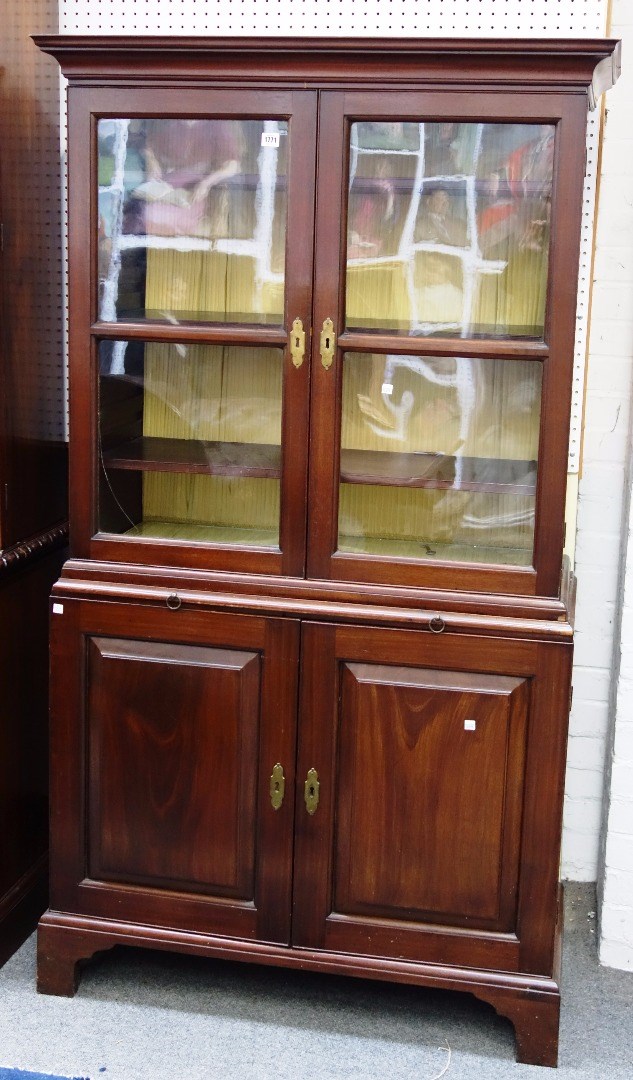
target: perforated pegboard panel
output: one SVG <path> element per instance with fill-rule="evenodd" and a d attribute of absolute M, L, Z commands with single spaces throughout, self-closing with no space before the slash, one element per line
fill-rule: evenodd
<path fill-rule="evenodd" d="M 593 235 L 600 134 L 600 110 L 589 114 L 587 133 L 587 163 L 583 194 L 582 224 L 574 357 L 574 366 L 568 471 L 575 474 L 579 471 L 581 460 L 581 435 L 589 312 L 590 302 Z"/>
<path fill-rule="evenodd" d="M 607 0 L 433 0 L 429 3 L 416 5 L 407 0 L 61 0 L 61 28 L 68 33 L 126 33 L 270 35 L 301 33 L 330 35 L 405 36 L 599 36 L 604 32 Z"/>
<path fill-rule="evenodd" d="M 64 387 L 61 363 L 62 311 L 60 299 L 62 269 L 59 242 L 61 205 L 58 154 L 59 129 L 58 70 L 52 59 L 38 52 L 28 36 L 34 32 L 57 30 L 57 0 L 41 0 L 28 6 L 19 0 L 5 0 L 0 48 L 1 94 L 0 140 L 2 221 L 4 226 L 3 281 L 5 312 L 5 376 L 11 379 L 7 392 L 10 401 L 12 437 L 19 440 L 52 440 L 64 438 Z M 13 364 L 22 368 L 15 373 L 6 369 Z"/>
<path fill-rule="evenodd" d="M 0 44 L 0 200 L 2 231 L 0 310 L 0 482 L 3 490 L 0 511 L 0 544 L 5 550 L 51 528 L 65 516 L 65 392 L 62 339 L 63 307 L 61 298 L 62 264 L 60 241 L 61 195 L 59 165 L 59 71 L 54 61 L 37 50 L 29 35 L 38 32 L 55 32 L 58 25 L 58 0 L 4 0 Z"/>
<path fill-rule="evenodd" d="M 118 33 L 183 35 L 192 34 L 248 36 L 302 35 L 392 37 L 593 37 L 605 35 L 608 0 L 433 0 L 429 4 L 415 5 L 408 0 L 60 0 L 60 32 L 101 34 Z M 588 129 L 588 173 L 585 184 L 569 464 L 569 471 L 578 472 L 588 312 L 599 124 L 596 113 L 590 119 Z"/>

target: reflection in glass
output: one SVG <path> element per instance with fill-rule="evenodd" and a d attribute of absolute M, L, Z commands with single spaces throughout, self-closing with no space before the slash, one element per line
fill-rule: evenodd
<path fill-rule="evenodd" d="M 219 119 L 162 119 L 101 119 L 98 126 L 99 243 L 100 318 L 108 322 L 124 318 L 259 323 L 282 322 L 286 215 L 287 121 Z"/>
<path fill-rule="evenodd" d="M 539 362 L 345 353 L 344 357 L 338 550 L 396 557 L 517 565 L 532 565 L 542 369 Z"/>
<path fill-rule="evenodd" d="M 546 297 L 554 139 L 553 125 L 422 122 L 364 122 L 351 125 L 348 225 L 346 315 L 347 327 L 381 328 L 420 335 L 443 334 L 463 336 L 542 337 Z"/>
<path fill-rule="evenodd" d="M 99 416 L 101 461 L 99 505 L 99 529 L 103 532 L 219 544 L 274 547 L 279 545 L 279 515 L 281 450 L 282 349 L 252 347 L 101 341 L 100 350 Z"/>

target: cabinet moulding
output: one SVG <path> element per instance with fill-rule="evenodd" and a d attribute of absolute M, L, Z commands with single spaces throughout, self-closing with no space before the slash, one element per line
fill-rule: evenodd
<path fill-rule="evenodd" d="M 188 610 L 203 609 L 264 616 L 402 627 L 427 631 L 431 622 L 442 612 L 443 630 L 449 633 L 472 633 L 567 642 L 571 643 L 574 627 L 565 619 L 551 620 L 533 615 L 518 617 L 477 612 L 475 605 L 472 612 L 457 609 L 447 612 L 451 597 L 441 598 L 438 603 L 413 609 L 395 605 L 378 607 L 372 604 L 322 597 L 312 598 L 304 593 L 293 597 L 288 587 L 284 596 L 250 593 L 231 593 L 229 585 L 226 592 L 177 587 L 168 581 L 142 585 L 109 581 L 73 579 L 63 576 L 52 591 L 55 599 L 91 600 L 152 605 L 158 608 L 170 607 L 169 600 L 176 594 L 180 602 L 174 611 L 183 614 Z"/>
<path fill-rule="evenodd" d="M 65 563 L 63 579 L 58 588 L 90 592 L 94 589 L 119 590 L 128 598 L 130 588 L 196 593 L 199 603 L 215 592 L 223 596 L 264 595 L 270 598 L 281 597 L 285 599 L 319 601 L 341 606 L 363 602 L 367 596 L 367 588 L 364 584 L 264 575 L 235 574 L 201 570 L 189 571 L 174 567 L 143 566 L 138 564 L 70 559 Z M 372 586 L 372 596 L 376 603 L 386 608 L 398 608 L 404 612 L 414 608 L 419 614 L 433 613 L 438 609 L 468 614 L 495 615 L 518 619 L 534 619 L 546 621 L 573 622 L 575 578 L 567 559 L 562 573 L 561 599 L 533 596 L 506 596 L 502 594 L 404 588 Z"/>
<path fill-rule="evenodd" d="M 39 986 L 40 992 L 71 996 L 76 992 L 79 966 L 100 952 L 121 945 L 154 949 L 176 950 L 182 953 L 324 973 L 406 983 L 428 988 L 467 992 L 490 1005 L 514 1025 L 517 1044 L 517 1061 L 554 1066 L 557 1060 L 557 1037 L 560 1008 L 560 966 L 551 978 L 535 974 L 522 975 L 433 964 L 413 963 L 359 956 L 352 958 L 328 952 L 209 937 L 203 934 L 92 918 L 86 919 L 50 909 L 39 923 L 39 965 L 45 981 Z M 531 1018 L 538 1017 L 539 1039 L 534 1040 Z"/>
<path fill-rule="evenodd" d="M 394 84 L 415 80 L 418 87 L 426 80 L 441 76 L 444 86 L 465 85 L 473 81 L 498 90 L 499 84 L 578 90 L 587 91 L 590 107 L 594 109 L 597 98 L 615 82 L 620 72 L 620 44 L 603 40 L 445 39 L 416 39 L 394 42 L 375 39 L 278 38 L 273 40 L 245 38 L 134 37 L 114 36 L 35 36 L 36 45 L 56 58 L 67 78 L 86 81 L 99 74 L 132 82 L 160 73 L 160 78 L 214 78 L 256 82 L 266 79 L 299 81 L 308 87 L 311 80 L 352 83 L 370 82 L 378 76 Z M 400 68 L 395 73 L 392 64 L 396 57 Z"/>

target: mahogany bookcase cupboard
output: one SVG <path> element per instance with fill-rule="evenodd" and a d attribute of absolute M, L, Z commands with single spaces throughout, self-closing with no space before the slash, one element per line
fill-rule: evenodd
<path fill-rule="evenodd" d="M 573 578 L 562 566 L 565 485 L 587 106 L 618 74 L 615 42 L 208 40 L 204 39 L 38 38 L 68 76 L 72 553 L 52 597 L 52 870 L 50 906 L 39 929 L 39 988 L 72 995 L 79 961 L 123 943 L 470 991 L 512 1019 L 520 1060 L 555 1065 L 558 1039 L 560 915 L 558 865 L 571 660 Z"/>

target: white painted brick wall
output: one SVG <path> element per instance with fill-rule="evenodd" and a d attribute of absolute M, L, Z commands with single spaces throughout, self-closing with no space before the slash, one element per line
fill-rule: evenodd
<path fill-rule="evenodd" d="M 614 871 L 624 870 L 630 874 L 633 873 L 633 839 L 629 833 L 617 833 L 612 831 L 607 835 L 606 854 L 606 858 L 610 868 Z"/>
<path fill-rule="evenodd" d="M 605 496 L 623 505 L 621 556 L 617 564 L 614 658 L 610 717 L 606 740 L 604 815 L 599 887 L 599 946 L 601 963 L 633 971 L 633 502 L 630 498 L 633 469 L 630 419 L 624 397 L 633 366 L 633 64 L 626 59 L 633 54 L 633 7 L 629 0 L 613 0 L 611 34 L 623 39 L 624 75 L 608 97 L 598 222 L 596 267 L 602 279 L 594 294 L 596 315 L 591 340 L 592 389 L 589 396 L 596 399 L 596 426 L 608 426 L 609 399 L 622 398 L 622 409 L 615 428 L 601 444 L 594 431 L 590 443 L 591 449 L 608 468 L 611 459 L 599 457 L 604 452 L 615 455 L 624 449 L 617 493 L 604 474 Z M 596 517 L 596 535 L 603 529 L 612 535 L 612 512 L 601 521 Z M 600 679 L 586 684 L 588 690 L 598 696 L 604 684 Z M 583 607 L 582 620 L 589 627 L 590 602 Z M 586 561 L 592 562 L 590 542 L 583 543 Z M 613 566 L 604 577 L 612 586 Z M 604 360 L 606 383 L 602 371 L 596 374 Z M 596 494 L 596 515 L 601 498 Z M 611 608 L 611 594 L 606 598 Z"/>
<path fill-rule="evenodd" d="M 611 752 L 612 729 L 613 675 L 619 655 L 619 615 L 623 516 L 626 511 L 625 479 L 630 445 L 630 409 L 633 363 L 633 69 L 627 68 L 626 39 L 624 43 L 624 75 L 607 96 L 598 210 L 584 426 L 582 472 L 580 480 L 576 546 L 576 570 L 578 581 L 573 709 L 571 715 L 563 833 L 562 876 L 587 882 L 597 878 L 602 818 L 605 764 Z M 633 54 L 633 10 L 629 0 L 614 0 L 611 36 L 629 38 Z M 625 779 L 616 769 L 611 778 Z M 633 793 L 633 775 L 628 786 Z M 613 949 L 607 962 L 613 962 Z"/>

